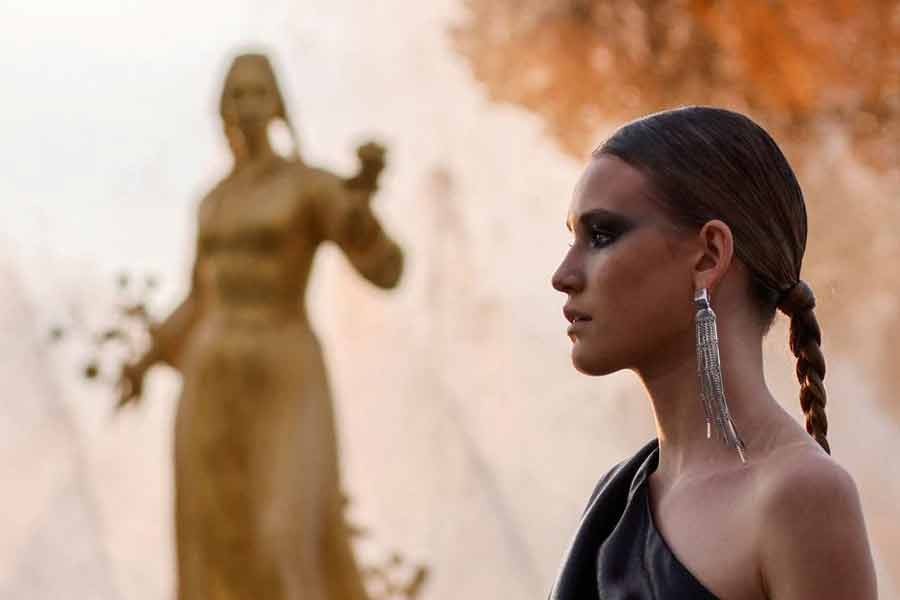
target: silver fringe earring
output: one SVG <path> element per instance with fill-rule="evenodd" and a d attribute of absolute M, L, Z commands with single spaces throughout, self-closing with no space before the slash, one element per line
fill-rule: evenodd
<path fill-rule="evenodd" d="M 721 437 L 725 444 L 736 449 L 742 462 L 747 462 L 744 453 L 745 446 L 738 433 L 729 412 L 724 391 L 715 314 L 710 305 L 708 289 L 702 288 L 695 291 L 694 301 L 697 311 L 695 320 L 696 332 L 699 387 L 705 413 L 707 429 L 707 439 L 711 438 L 715 425 L 717 436 Z"/>

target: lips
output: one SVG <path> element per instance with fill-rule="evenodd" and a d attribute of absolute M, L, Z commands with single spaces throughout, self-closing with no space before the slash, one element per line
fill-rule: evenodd
<path fill-rule="evenodd" d="M 592 317 L 567 305 L 563 308 L 564 317 L 573 325 L 578 322 L 590 321 Z"/>

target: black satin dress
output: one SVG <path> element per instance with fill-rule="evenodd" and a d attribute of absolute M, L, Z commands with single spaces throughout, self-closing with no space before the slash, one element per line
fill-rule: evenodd
<path fill-rule="evenodd" d="M 593 493 L 549 597 L 556 600 L 717 600 L 678 560 L 654 526 L 650 507 L 647 478 L 658 465 L 658 442 L 654 440 L 642 448 L 636 455 L 615 467 L 601 479 Z"/>

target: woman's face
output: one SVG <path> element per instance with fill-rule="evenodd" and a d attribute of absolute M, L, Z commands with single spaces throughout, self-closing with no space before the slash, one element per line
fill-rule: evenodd
<path fill-rule="evenodd" d="M 649 195 L 649 184 L 642 173 L 616 157 L 603 154 L 590 162 L 576 187 L 566 224 L 574 236 L 572 245 L 553 277 L 553 287 L 569 296 L 564 308 L 565 319 L 570 322 L 568 333 L 573 343 L 572 360 L 577 370 L 592 375 L 603 375 L 625 368 L 641 371 L 664 367 L 665 361 L 693 352 L 692 270 L 697 258 L 695 236 L 676 228 Z"/>
<path fill-rule="evenodd" d="M 225 96 L 223 104 L 226 110 L 230 112 L 230 118 L 240 126 L 245 132 L 258 129 L 265 129 L 268 124 L 276 115 L 279 109 L 279 101 L 270 78 L 263 67 L 252 61 L 238 61 L 230 73 L 224 90 Z"/>

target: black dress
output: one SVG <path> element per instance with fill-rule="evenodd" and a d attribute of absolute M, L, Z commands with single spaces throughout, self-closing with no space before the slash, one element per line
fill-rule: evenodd
<path fill-rule="evenodd" d="M 554 600 L 715 600 L 714 596 L 679 562 L 655 527 L 650 509 L 647 479 L 658 464 L 658 442 L 654 440 L 646 445 L 633 457 L 616 466 L 600 480 L 593 493 L 549 597 Z"/>

